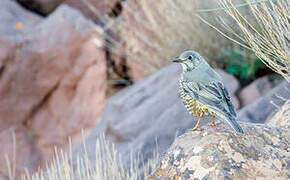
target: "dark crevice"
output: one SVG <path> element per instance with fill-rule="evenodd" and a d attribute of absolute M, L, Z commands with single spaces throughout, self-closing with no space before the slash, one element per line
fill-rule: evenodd
<path fill-rule="evenodd" d="M 58 88 L 60 83 L 58 81 L 58 83 L 54 85 L 52 89 L 44 96 L 40 102 L 33 107 L 29 114 L 26 118 L 24 122 L 23 123 L 24 126 L 26 126 L 28 122 L 28 118 L 29 119 L 33 118 L 36 114 L 45 104 L 50 98 L 57 89 Z"/>
<path fill-rule="evenodd" d="M 4 65 L 0 67 L 0 80 L 5 70 L 5 66 Z"/>
<path fill-rule="evenodd" d="M 118 2 L 116 2 L 110 13 L 108 15 L 113 18 L 114 18 L 118 17 L 121 13 L 123 8 L 122 5 L 122 1 Z"/>
<path fill-rule="evenodd" d="M 39 15 L 43 17 L 47 16 L 49 14 L 43 13 L 43 11 L 42 6 L 38 3 L 31 0 L 16 0 L 18 1 L 14 1 L 19 4 L 24 8 Z"/>
<path fill-rule="evenodd" d="M 112 42 L 108 39 L 105 40 L 105 45 L 104 49 L 107 62 L 107 66 L 108 68 L 107 73 L 108 77 L 112 77 L 111 73 L 115 73 L 116 75 L 120 77 L 120 79 L 115 81 L 114 85 L 119 87 L 123 87 L 134 84 L 133 83 L 132 79 L 129 75 L 127 64 L 127 60 L 125 55 L 119 55 L 120 61 L 121 61 L 119 67 L 116 64 L 109 47 L 113 46 L 112 45 Z M 111 32 L 107 31 L 106 34 L 106 36 L 113 37 L 113 35 Z"/>

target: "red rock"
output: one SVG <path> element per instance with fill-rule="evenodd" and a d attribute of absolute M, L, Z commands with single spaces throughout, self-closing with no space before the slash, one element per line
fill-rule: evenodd
<path fill-rule="evenodd" d="M 67 6 L 62 6 L 44 20 L 40 19 L 30 28 L 25 26 L 34 24 L 28 19 L 24 21 L 22 31 L 17 30 L 14 34 L 14 21 L 18 22 L 24 12 L 18 13 L 19 7 L 15 6 L 11 6 L 11 2 L 7 1 L 3 1 L 11 7 L 11 11 L 7 11 L 4 7 L 0 12 L 0 19 L 6 19 L 7 24 L 0 24 L 0 128 L 0 134 L 7 131 L 10 127 L 22 127 L 16 129 L 16 134 L 22 133 L 24 140 L 20 139 L 20 144 L 16 147 L 21 149 L 16 155 L 25 159 L 15 162 L 20 173 L 23 170 L 26 160 L 32 160 L 36 158 L 30 149 L 36 148 L 41 152 L 40 158 L 43 161 L 35 161 L 32 167 L 40 165 L 51 157 L 51 153 L 55 145 L 65 149 L 68 145 L 68 137 L 73 137 L 73 144 L 77 144 L 81 138 L 80 134 L 82 129 L 86 132 L 93 128 L 101 119 L 106 100 L 107 78 L 105 53 L 101 47 L 97 47 L 94 42 L 99 41 L 101 46 L 103 41 L 103 36 L 95 30 L 99 27 L 86 19 L 77 11 Z M 11 147 L 13 141 L 2 141 L 0 145 Z M 2 166 L 0 166 L 0 171 L 7 175 L 7 170 Z M 27 140 L 28 136 L 34 137 L 29 141 Z M 14 18 L 12 22 L 8 21 L 9 18 Z M 0 151 L 0 157 L 4 152 Z"/>

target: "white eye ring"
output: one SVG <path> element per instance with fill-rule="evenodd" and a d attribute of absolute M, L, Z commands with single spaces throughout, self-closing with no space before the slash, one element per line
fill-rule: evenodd
<path fill-rule="evenodd" d="M 193 58 L 193 56 L 191 55 L 187 57 L 189 58 L 187 59 L 192 60 Z"/>

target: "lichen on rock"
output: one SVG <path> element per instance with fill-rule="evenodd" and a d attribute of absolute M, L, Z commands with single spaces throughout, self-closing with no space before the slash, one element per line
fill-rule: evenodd
<path fill-rule="evenodd" d="M 266 125 L 246 124 L 242 124 L 246 134 L 239 134 L 234 132 L 230 129 L 223 122 L 213 127 L 206 127 L 201 131 L 194 131 L 190 130 L 183 135 L 176 139 L 167 153 L 160 163 L 159 167 L 150 179 L 168 179 L 172 178 L 179 179 L 255 179 L 259 178 L 268 179 L 287 179 L 290 175 L 290 156 L 289 140 L 290 135 L 289 126 L 279 127 L 271 127 Z"/>

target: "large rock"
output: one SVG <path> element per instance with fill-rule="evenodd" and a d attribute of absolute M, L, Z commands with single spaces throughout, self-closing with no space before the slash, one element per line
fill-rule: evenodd
<path fill-rule="evenodd" d="M 290 175 L 290 168 L 289 164 L 290 160 L 289 152 L 290 134 L 290 127 L 272 127 L 264 125 L 242 124 L 246 134 L 239 134 L 235 133 L 224 124 L 219 124 L 214 127 L 205 128 L 202 132 L 192 131 L 188 131 L 183 135 L 176 139 L 162 160 L 159 167 L 151 179 L 183 179 L 244 179 L 288 179 Z"/>
<path fill-rule="evenodd" d="M 118 151 L 122 154 L 125 163 L 129 161 L 131 152 L 136 153 L 140 151 L 145 160 L 145 161 L 152 157 L 158 145 L 159 153 L 164 153 L 176 136 L 185 132 L 187 128 L 192 128 L 196 122 L 197 118 L 192 117 L 186 110 L 179 96 L 178 85 L 178 80 L 180 76 L 181 66 L 174 64 L 166 67 L 156 74 L 151 76 L 143 81 L 127 88 L 119 92 L 108 101 L 102 122 L 102 126 L 97 127 L 86 141 L 87 149 L 90 159 L 94 159 L 95 151 L 95 140 L 102 131 L 106 130 L 106 137 L 114 142 Z M 204 118 L 201 123 L 202 126 L 210 122 L 210 118 Z M 223 79 L 235 81 L 227 76 L 219 71 Z M 236 85 L 229 86 L 229 91 L 233 93 L 236 89 Z M 227 82 L 225 84 L 235 84 L 235 82 Z M 83 152 L 82 148 L 80 148 L 77 153 Z"/>
<path fill-rule="evenodd" d="M 254 81 L 250 84 L 242 89 L 238 94 L 238 98 L 240 99 L 241 104 L 243 107 L 248 105 L 254 102 L 261 97 L 266 94 L 272 89 L 272 85 L 270 81 L 269 76 L 266 76 L 259 78 Z"/>
<path fill-rule="evenodd" d="M 280 107 L 284 104 L 286 100 L 290 99 L 290 95 L 289 91 L 290 85 L 287 81 L 284 81 L 278 85 L 268 93 L 260 98 L 258 100 L 251 104 L 241 109 L 238 113 L 238 119 L 240 119 L 244 122 L 261 123 L 263 123 L 268 120 L 271 119 L 274 114 L 279 111 Z"/>
<path fill-rule="evenodd" d="M 17 168 L 21 169 L 23 162 L 36 163 L 31 167 L 36 167 L 49 158 L 54 146 L 66 148 L 68 144 L 68 136 L 72 137 L 73 143 L 77 143 L 81 138 L 80 132 L 83 128 L 85 133 L 98 123 L 103 113 L 107 83 L 106 78 L 106 67 L 105 54 L 102 48 L 96 47 L 95 43 L 99 42 L 102 46 L 103 36 L 96 31 L 98 27 L 86 19 L 77 11 L 67 6 L 62 6 L 45 20 L 26 12 L 14 3 L 8 0 L 2 0 L 0 10 L 0 77 L 0 139 L 6 138 L 5 131 L 10 128 L 16 128 L 16 135 L 19 128 L 23 135 L 16 137 L 20 144 L 16 148 L 23 149 L 17 156 Z M 33 146 L 41 152 L 42 161 L 38 161 L 37 154 L 30 153 Z M 12 147 L 12 141 L 0 141 L 2 147 Z M 4 151 L 0 151 L 0 164 L 6 164 L 3 159 Z M 1 172 L 7 175 L 7 170 L 0 169 Z M 15 27 L 15 22 L 21 22 L 22 24 Z"/>

